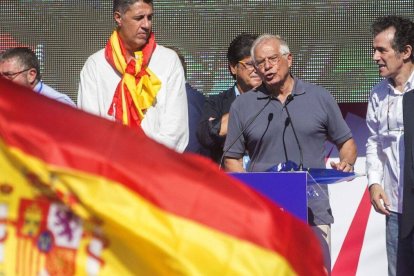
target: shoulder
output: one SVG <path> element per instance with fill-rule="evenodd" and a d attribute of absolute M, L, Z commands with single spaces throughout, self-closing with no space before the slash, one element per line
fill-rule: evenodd
<path fill-rule="evenodd" d="M 258 90 L 251 90 L 244 93 L 237 97 L 233 103 L 234 107 L 238 109 L 248 109 L 253 106 L 259 97 L 260 99 L 260 94 L 263 93 Z M 268 97 L 267 96 L 263 94 L 264 97 Z"/>
<path fill-rule="evenodd" d="M 61 93 L 57 91 L 53 88 L 49 86 L 44 83 L 42 83 L 42 88 L 40 92 L 40 94 L 41 94 L 47 97 L 72 106 L 75 106 L 74 102 L 65 94 Z"/>
<path fill-rule="evenodd" d="M 89 56 L 86 61 L 83 67 L 82 71 L 89 70 L 94 70 L 97 68 L 102 68 L 109 65 L 110 64 L 106 61 L 104 49 L 102 49 L 98 51 Z"/>
<path fill-rule="evenodd" d="M 89 62 L 94 62 L 105 61 L 105 49 L 100 49 L 100 50 L 96 52 L 89 56 L 86 62 L 88 63 Z"/>
<path fill-rule="evenodd" d="M 388 79 L 384 79 L 380 81 L 380 82 L 373 86 L 372 90 L 371 91 L 371 96 L 376 95 L 380 95 L 378 96 L 388 93 L 388 87 L 390 83 Z"/>
<path fill-rule="evenodd" d="M 240 95 L 238 98 L 245 100 L 259 97 L 261 95 L 258 95 L 263 93 L 259 90 L 250 90 Z M 263 94 L 263 96 L 267 96 L 265 95 Z"/>
<path fill-rule="evenodd" d="M 189 99 L 193 99 L 199 101 L 203 101 L 204 103 L 205 98 L 204 94 L 199 91 L 195 88 L 190 85 L 191 84 L 186 83 L 186 91 Z"/>
<path fill-rule="evenodd" d="M 295 79 L 297 82 L 295 92 L 297 96 L 295 99 L 302 107 L 315 110 L 324 110 L 328 113 L 334 110 L 340 110 L 337 102 L 331 93 L 325 88 L 319 85 L 304 81 L 303 80 Z"/>
<path fill-rule="evenodd" d="M 162 60 L 163 62 L 168 61 L 175 61 L 179 60 L 177 53 L 173 50 L 158 44 L 157 45 L 153 53 L 153 55 L 151 59 Z"/>
<path fill-rule="evenodd" d="M 331 95 L 331 94 L 327 89 L 322 86 L 312 83 L 308 82 L 298 78 L 295 78 L 295 92 L 298 94 L 300 94 L 304 92 L 308 93 L 312 93 L 314 95 L 318 95 L 322 96 L 327 95 Z"/>
<path fill-rule="evenodd" d="M 219 94 L 209 95 L 208 99 L 212 101 L 223 101 L 225 99 L 231 99 L 236 97 L 235 94 L 234 90 L 234 86 L 233 86 L 227 90 L 220 92 Z"/>
<path fill-rule="evenodd" d="M 154 72 L 157 77 L 160 78 L 161 82 L 166 82 L 168 79 L 174 82 L 184 82 L 184 71 L 180 61 L 176 52 L 172 50 L 161 45 L 157 45 L 152 55 L 148 66 L 150 70 Z"/>

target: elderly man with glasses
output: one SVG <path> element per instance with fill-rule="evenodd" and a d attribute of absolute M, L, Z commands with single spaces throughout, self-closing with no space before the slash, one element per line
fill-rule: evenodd
<path fill-rule="evenodd" d="M 72 106 L 75 107 L 75 103 L 66 95 L 58 92 L 43 82 L 41 78 L 39 62 L 34 52 L 30 48 L 24 47 L 17 47 L 15 48 L 11 48 L 7 50 L 0 55 L 0 73 L 1 77 L 8 79 L 16 83 L 29 88 L 39 94 Z"/>
<path fill-rule="evenodd" d="M 230 109 L 228 133 L 224 148 L 225 152 L 225 170 L 233 172 L 244 172 L 242 165 L 243 154 L 247 150 L 251 160 L 248 171 L 259 172 L 265 171 L 277 164 L 288 161 L 292 161 L 305 168 L 325 168 L 325 142 L 329 140 L 336 144 L 339 151 L 340 163 L 331 163 L 332 168 L 345 171 L 352 171 L 356 156 L 356 147 L 350 130 L 343 118 L 339 108 L 331 94 L 324 88 L 304 81 L 293 76 L 290 72 L 293 59 L 287 44 L 280 36 L 265 34 L 256 39 L 251 50 L 251 55 L 255 65 L 257 73 L 262 78 L 262 85 L 253 90 L 246 93 L 237 98 Z M 326 270 L 330 271 L 330 225 L 333 221 L 328 195 L 327 186 L 321 185 L 326 197 L 322 198 L 308 199 L 308 222 L 320 239 L 325 255 Z"/>

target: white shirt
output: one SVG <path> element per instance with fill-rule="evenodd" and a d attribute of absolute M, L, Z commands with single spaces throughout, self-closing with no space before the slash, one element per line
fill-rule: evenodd
<path fill-rule="evenodd" d="M 161 81 L 161 88 L 158 93 L 152 107 L 147 110 L 145 116 L 141 122 L 141 126 L 146 135 L 160 143 L 179 152 L 183 152 L 188 142 L 189 137 L 188 122 L 188 109 L 186 93 L 184 72 L 180 61 L 177 55 L 173 50 L 157 45 L 149 64 L 149 68 Z M 114 93 L 117 86 L 121 79 L 121 75 L 111 67 L 111 66 L 106 60 L 104 54 L 104 48 L 89 57 L 84 66 L 81 72 L 78 95 L 78 107 L 86 111 L 111 120 L 116 120 L 113 116 L 108 115 L 109 106 L 112 102 Z"/>
<path fill-rule="evenodd" d="M 368 105 L 366 121 L 370 134 L 366 146 L 366 169 L 368 177 L 368 186 L 377 183 L 382 185 L 387 196 L 390 201 L 390 211 L 402 213 L 403 185 L 404 169 L 404 145 L 403 112 L 402 103 L 404 94 L 394 88 L 388 79 L 385 79 L 373 87 Z M 404 86 L 404 93 L 414 88 L 414 71 Z"/>
<path fill-rule="evenodd" d="M 39 94 L 47 97 L 52 99 L 69 105 L 73 107 L 76 107 L 75 103 L 65 94 L 59 92 L 47 85 L 41 80 L 34 86 L 33 91 L 34 91 Z"/>

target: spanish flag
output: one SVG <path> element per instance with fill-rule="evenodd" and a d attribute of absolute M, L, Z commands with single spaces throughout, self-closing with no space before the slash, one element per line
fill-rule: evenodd
<path fill-rule="evenodd" d="M 0 80 L 0 274 L 5 275 L 305 275 L 324 275 L 323 262 L 318 242 L 309 227 L 286 212 L 247 186 L 220 171 L 209 160 L 190 154 L 179 154 L 147 138 L 144 133 L 86 113 L 36 94 L 5 80 Z"/>

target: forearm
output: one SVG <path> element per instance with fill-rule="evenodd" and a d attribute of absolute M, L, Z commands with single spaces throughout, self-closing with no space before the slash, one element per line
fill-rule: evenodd
<path fill-rule="evenodd" d="M 341 162 L 345 162 L 352 166 L 354 165 L 357 157 L 357 148 L 355 142 L 353 138 L 349 139 L 340 145 L 338 146 L 339 152 L 339 157 Z"/>
<path fill-rule="evenodd" d="M 245 172 L 244 168 L 243 167 L 243 158 L 235 159 L 237 158 L 231 158 L 225 157 L 224 161 L 224 165 L 225 171 L 230 172 Z"/>

